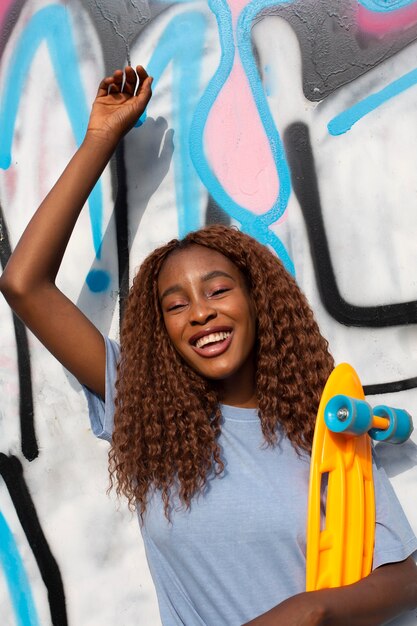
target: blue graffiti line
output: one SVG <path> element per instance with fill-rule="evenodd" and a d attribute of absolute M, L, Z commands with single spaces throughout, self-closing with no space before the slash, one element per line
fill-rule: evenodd
<path fill-rule="evenodd" d="M 178 218 L 179 236 L 183 237 L 187 232 L 194 230 L 200 226 L 199 212 L 196 203 L 199 193 L 200 182 L 192 164 L 189 152 L 190 130 L 192 115 L 194 111 L 199 89 L 199 78 L 201 74 L 201 64 L 207 24 L 206 19 L 202 14 L 194 11 L 186 11 L 172 19 L 162 35 L 147 67 L 148 73 L 154 77 L 153 89 L 155 90 L 158 82 L 168 65 L 173 61 L 173 119 L 174 127 L 178 129 L 178 149 L 174 151 L 174 166 L 176 201 L 178 209 Z M 145 118 L 145 114 L 140 119 L 141 124 Z"/>
<path fill-rule="evenodd" d="M 18 108 L 33 59 L 42 42 L 46 41 L 56 77 L 69 118 L 74 136 L 78 146 L 82 143 L 89 118 L 89 110 L 82 87 L 82 80 L 79 70 L 76 50 L 66 7 L 58 5 L 49 5 L 36 13 L 27 24 L 19 38 L 10 60 L 4 83 L 4 92 L 0 108 L 0 168 L 7 169 L 11 163 L 11 152 Z M 101 255 L 103 202 L 101 181 L 98 181 L 91 193 L 88 201 L 94 248 L 98 259 Z M 110 278 L 106 271 L 101 274 L 102 284 L 110 285 Z M 42 90 L 42 76 L 38 76 L 39 90 Z"/>
<path fill-rule="evenodd" d="M 331 135 L 335 136 L 343 134 L 350 130 L 357 121 L 383 104 L 387 101 L 403 92 L 417 83 L 417 69 L 414 69 L 400 78 L 394 81 L 378 92 L 372 94 L 336 116 L 328 124 L 328 131 Z"/>
<path fill-rule="evenodd" d="M 358 0 L 358 3 L 363 6 L 367 9 L 374 12 L 382 12 L 382 13 L 395 11 L 414 3 L 416 0 Z"/>
<path fill-rule="evenodd" d="M 237 28 L 237 44 L 244 69 L 249 81 L 255 102 L 271 148 L 279 178 L 280 187 L 279 196 L 274 206 L 266 213 L 259 218 L 268 226 L 279 219 L 285 211 L 291 190 L 291 182 L 289 169 L 286 159 L 284 149 L 270 111 L 252 51 L 251 31 L 254 18 L 263 9 L 280 4 L 292 4 L 287 0 L 254 0 L 244 9 L 239 17 Z"/>
<path fill-rule="evenodd" d="M 21 558 L 12 534 L 2 513 L 0 511 L 0 562 L 4 572 L 16 619 L 18 626 L 39 626 L 39 622 L 36 611 L 27 575 Z"/>
<path fill-rule="evenodd" d="M 280 5 L 280 0 L 261 0 L 251 3 L 242 13 L 238 22 L 237 42 L 242 64 L 245 69 L 266 135 L 269 139 L 272 153 L 278 174 L 280 187 L 279 196 L 273 207 L 262 216 L 257 216 L 237 203 L 229 196 L 212 171 L 204 152 L 203 140 L 204 130 L 210 110 L 232 69 L 235 52 L 232 21 L 230 9 L 224 0 L 211 0 L 209 5 L 217 20 L 221 46 L 221 57 L 219 65 L 196 108 L 190 134 L 190 153 L 195 167 L 201 179 L 217 203 L 232 217 L 241 223 L 243 230 L 265 244 L 271 245 L 283 262 L 288 271 L 294 274 L 294 265 L 285 247 L 279 238 L 268 227 L 281 217 L 286 208 L 291 189 L 289 170 L 280 138 L 272 118 L 264 93 L 251 48 L 251 29 L 253 19 L 257 13 L 267 6 Z"/>

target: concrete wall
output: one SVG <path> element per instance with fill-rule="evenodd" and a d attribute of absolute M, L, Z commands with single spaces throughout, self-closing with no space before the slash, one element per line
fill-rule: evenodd
<path fill-rule="evenodd" d="M 120 312 L 128 283 L 140 261 L 156 244 L 212 221 L 234 222 L 276 251 L 307 294 L 337 361 L 348 361 L 357 368 L 372 402 L 385 402 L 417 412 L 417 284 L 416 280 L 417 186 L 416 180 L 417 110 L 417 2 L 409 0 L 292 0 L 213 0 L 209 3 L 89 0 L 52 3 L 45 0 L 1 0 L 0 11 L 0 257 L 3 267 L 27 222 L 82 139 L 99 78 L 130 61 L 144 64 L 155 78 L 153 96 L 144 125 L 131 131 L 94 191 L 77 226 L 58 279 L 60 285 L 104 332 L 117 337 Z M 80 385 L 27 333 L 0 299 L 0 607 L 1 625 L 152 626 L 159 623 L 154 593 L 146 565 L 136 520 L 107 495 L 107 446 L 91 435 Z M 385 468 L 416 531 L 417 448 L 413 440 L 399 448 L 384 447 Z M 417 624 L 414 612 L 398 624 Z"/>

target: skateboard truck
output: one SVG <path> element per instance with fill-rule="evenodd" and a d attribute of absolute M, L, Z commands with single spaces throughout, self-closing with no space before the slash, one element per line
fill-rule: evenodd
<path fill-rule="evenodd" d="M 413 426 L 411 416 L 407 411 L 382 405 L 372 408 L 366 401 L 340 394 L 333 397 L 327 404 L 324 411 L 325 422 L 330 431 L 358 436 L 367 433 L 376 441 L 383 441 L 396 444 L 405 442 L 410 436 L 413 430 Z"/>

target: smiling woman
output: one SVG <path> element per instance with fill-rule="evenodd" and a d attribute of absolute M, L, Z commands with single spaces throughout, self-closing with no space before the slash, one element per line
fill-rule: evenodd
<path fill-rule="evenodd" d="M 349 587 L 305 593 L 306 521 L 309 465 L 316 411 L 325 382 L 334 363 L 304 295 L 276 257 L 267 248 L 232 227 L 211 226 L 159 247 L 144 261 L 131 287 L 119 345 L 106 337 L 56 288 L 55 279 L 69 238 L 84 203 L 122 136 L 137 122 L 151 96 L 151 80 L 141 66 L 116 72 L 101 82 L 83 144 L 32 219 L 9 262 L 0 282 L 1 289 L 16 312 L 57 358 L 79 379 L 86 391 L 93 432 L 111 443 L 109 458 L 111 481 L 137 511 L 164 626 L 238 626 L 249 621 L 256 626 L 335 624 L 352 626 L 381 623 L 417 604 L 417 572 L 410 555 L 417 547 L 417 542 L 383 471 L 373 467 L 377 504 L 373 574 Z"/>
<path fill-rule="evenodd" d="M 144 514 L 149 491 L 157 486 L 161 491 L 167 516 L 171 505 L 169 494 L 177 488 L 179 500 L 189 508 L 192 498 L 206 487 L 210 471 L 221 472 L 225 467 L 219 439 L 222 415 L 219 403 L 236 407 L 259 409 L 259 424 L 266 443 L 273 446 L 279 439 L 278 424 L 297 449 L 310 451 L 317 409 L 322 389 L 333 366 L 333 361 L 304 296 L 277 258 L 258 242 L 235 229 L 222 226 L 213 226 L 188 234 L 182 241 L 174 240 L 152 253 L 144 262 L 133 282 L 121 334 L 121 351 L 111 452 L 111 469 L 117 479 L 117 488 Z"/>
<path fill-rule="evenodd" d="M 158 284 L 165 327 L 173 345 L 186 363 L 202 376 L 217 382 L 216 386 L 220 391 L 219 399 L 226 404 L 257 407 L 254 375 L 255 367 L 255 348 L 256 324 L 254 307 L 251 300 L 245 278 L 235 265 L 221 253 L 200 245 L 191 245 L 170 255 L 164 264 L 159 275 Z"/>

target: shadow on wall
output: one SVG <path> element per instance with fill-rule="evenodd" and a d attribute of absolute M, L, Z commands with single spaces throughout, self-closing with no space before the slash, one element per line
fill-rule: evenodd
<path fill-rule="evenodd" d="M 393 478 L 406 472 L 417 465 L 417 445 L 410 439 L 399 446 L 380 443 L 375 446 L 378 456 L 389 478 Z"/>
<path fill-rule="evenodd" d="M 103 252 L 100 262 L 100 267 L 106 266 L 106 260 L 110 262 L 114 248 L 112 241 L 116 236 L 119 282 L 114 301 L 120 296 L 120 320 L 122 318 L 129 287 L 129 251 L 151 197 L 156 191 L 168 173 L 174 151 L 174 130 L 168 128 L 167 120 L 160 116 L 156 120 L 149 116 L 141 127 L 140 133 L 132 132 L 119 146 L 116 153 L 117 187 L 113 214 L 115 223 L 111 220 L 104 233 L 101 245 Z M 77 306 L 88 315 L 97 308 L 97 295 L 85 282 L 77 301 Z M 107 335 L 110 327 L 114 309 L 108 306 L 103 308 L 100 314 L 101 321 L 100 330 Z M 130 180 L 137 180 L 129 188 L 127 184 L 126 163 L 130 168 L 140 172 L 140 179 L 130 175 Z M 88 274 L 94 274 L 98 260 L 94 259 Z"/>

